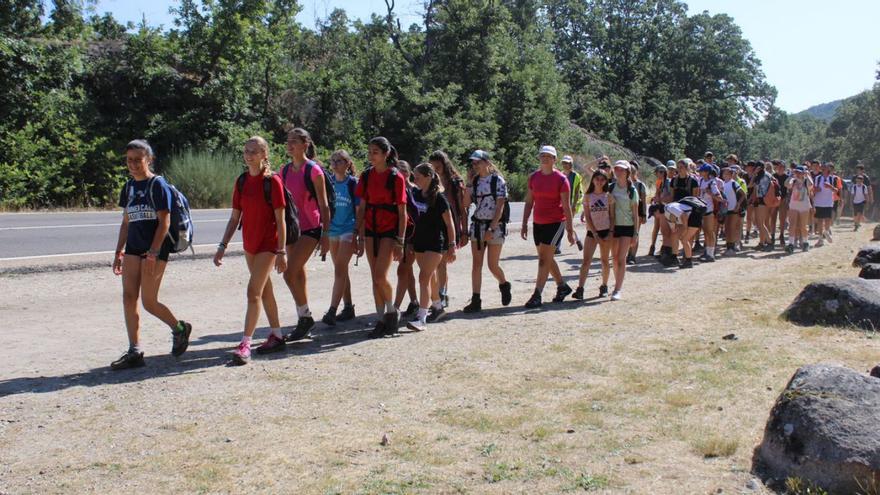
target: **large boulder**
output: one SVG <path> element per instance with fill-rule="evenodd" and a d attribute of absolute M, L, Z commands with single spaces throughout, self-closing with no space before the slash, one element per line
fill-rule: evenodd
<path fill-rule="evenodd" d="M 817 324 L 860 328 L 870 330 L 880 329 L 880 280 L 869 280 L 861 278 L 845 278 L 841 279 L 831 279 L 808 284 L 784 312 L 782 316 L 793 323 L 809 326 Z"/>
<path fill-rule="evenodd" d="M 880 244 L 876 244 L 863 247 L 858 252 L 853 262 L 853 267 L 861 268 L 867 264 L 873 264 L 880 263 Z"/>
<path fill-rule="evenodd" d="M 863 266 L 859 274 L 859 278 L 875 280 L 880 279 L 880 264 L 876 263 L 868 264 Z"/>
<path fill-rule="evenodd" d="M 837 365 L 809 365 L 798 370 L 774 405 L 765 429 L 763 441 L 755 450 L 753 458 L 753 471 L 772 485 L 778 485 L 791 476 L 808 481 L 832 493 L 864 493 L 867 487 L 880 487 L 880 380 Z"/>

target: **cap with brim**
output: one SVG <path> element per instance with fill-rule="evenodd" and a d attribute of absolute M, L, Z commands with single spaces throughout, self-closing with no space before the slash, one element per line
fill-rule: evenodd
<path fill-rule="evenodd" d="M 571 156 L 567 155 L 564 155 L 561 161 L 563 163 L 573 163 L 573 159 Z"/>
<path fill-rule="evenodd" d="M 712 172 L 713 170 L 712 166 L 708 164 L 703 164 L 696 170 L 699 172 Z"/>
<path fill-rule="evenodd" d="M 661 164 L 654 168 L 655 173 L 661 172 L 666 173 L 668 173 L 668 168 L 665 166 Z"/>
<path fill-rule="evenodd" d="M 676 165 L 676 164 L 675 160 L 668 160 L 666 163 L 666 167 L 675 167 Z"/>
<path fill-rule="evenodd" d="M 555 147 L 553 146 L 545 145 L 540 148 L 539 154 L 547 154 L 553 156 L 554 158 L 557 157 L 557 152 Z"/>
<path fill-rule="evenodd" d="M 472 154 L 469 159 L 469 160 L 473 161 L 478 160 L 489 160 L 489 154 L 485 151 L 481 150 L 477 150 L 472 153 Z"/>
<path fill-rule="evenodd" d="M 802 165 L 801 165 L 794 167 L 795 172 L 799 172 L 804 173 L 807 171 L 807 168 Z"/>
<path fill-rule="evenodd" d="M 630 165 L 627 161 L 623 160 L 619 160 L 615 162 L 614 167 L 615 168 L 621 168 L 626 170 L 630 170 Z"/>
<path fill-rule="evenodd" d="M 704 153 L 704 157 L 711 156 L 715 156 L 713 152 L 711 151 L 707 151 Z"/>

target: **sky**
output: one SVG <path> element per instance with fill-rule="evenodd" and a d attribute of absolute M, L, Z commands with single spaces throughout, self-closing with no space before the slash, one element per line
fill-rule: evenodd
<path fill-rule="evenodd" d="M 875 24 L 880 17 L 880 0 L 687 0 L 691 14 L 707 11 L 711 14 L 725 13 L 733 17 L 751 43 L 767 78 L 778 89 L 777 106 L 788 112 L 798 112 L 811 106 L 851 96 L 872 87 L 880 58 L 880 34 Z M 110 11 L 119 21 L 139 22 L 144 15 L 149 25 L 172 26 L 172 17 L 167 10 L 177 3 L 173 0 L 98 0 L 96 8 L 99 13 Z M 316 19 L 325 17 L 335 8 L 343 8 L 351 18 L 369 19 L 371 13 L 385 14 L 385 0 L 299 0 L 304 7 L 297 19 L 307 27 L 314 27 Z M 419 0 L 396 0 L 396 10 L 401 17 L 404 27 L 413 22 L 418 22 L 423 2 Z"/>

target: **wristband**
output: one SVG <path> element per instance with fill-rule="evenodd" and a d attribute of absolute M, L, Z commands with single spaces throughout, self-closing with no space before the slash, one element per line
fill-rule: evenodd
<path fill-rule="evenodd" d="M 286 255 L 286 251 L 282 250 L 278 250 L 273 253 L 277 256 L 278 255 Z"/>
<path fill-rule="evenodd" d="M 227 247 L 227 243 L 225 242 L 220 242 L 218 245 L 218 249 L 225 250 Z"/>

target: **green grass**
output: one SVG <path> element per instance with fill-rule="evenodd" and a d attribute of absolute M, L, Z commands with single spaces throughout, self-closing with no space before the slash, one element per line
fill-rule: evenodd
<path fill-rule="evenodd" d="M 166 172 L 169 181 L 177 187 L 188 199 L 192 208 L 210 208 L 227 207 L 231 205 L 233 188 L 236 179 L 244 170 L 243 160 L 240 155 L 225 151 L 209 152 L 194 150 L 187 150 L 173 156 Z"/>

